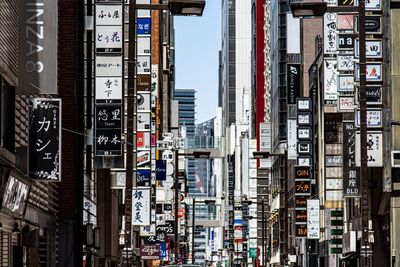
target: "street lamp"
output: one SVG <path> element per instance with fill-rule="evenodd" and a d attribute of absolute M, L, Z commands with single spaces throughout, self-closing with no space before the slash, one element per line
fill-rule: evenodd
<path fill-rule="evenodd" d="M 319 17 L 323 16 L 327 9 L 327 3 L 325 2 L 295 2 L 290 4 L 290 6 L 292 13 L 293 17 Z"/>
<path fill-rule="evenodd" d="M 169 2 L 168 3 L 156 4 L 136 4 L 136 9 L 141 9 L 162 10 L 168 10 L 170 11 L 172 15 L 181 16 L 202 16 L 205 6 L 205 0 L 169 0 Z"/>
<path fill-rule="evenodd" d="M 202 16 L 205 6 L 205 0 L 170 0 L 169 3 L 169 10 L 170 10 L 172 14 L 176 15 L 191 16 Z"/>
<path fill-rule="evenodd" d="M 125 206 L 125 214 L 131 216 L 126 216 L 125 233 L 125 245 L 127 250 L 131 245 L 131 227 L 132 215 L 131 211 L 132 207 L 132 189 L 135 183 L 133 181 L 133 160 L 134 162 L 133 152 L 136 148 L 136 140 L 134 132 L 136 131 L 136 124 L 134 121 L 134 115 L 137 108 L 135 98 L 137 92 L 135 79 L 136 51 L 135 33 L 136 17 L 136 11 L 140 9 L 155 10 L 169 10 L 174 15 L 201 16 L 205 6 L 205 0 L 171 0 L 166 4 L 137 4 L 135 0 L 129 0 L 129 18 L 130 24 L 128 33 L 130 42 L 128 54 L 128 77 L 127 104 L 127 140 L 126 144 L 127 148 L 126 165 L 126 183 Z M 175 231 L 176 229 L 175 237 L 177 237 L 177 209 L 178 195 L 176 191 L 175 198 Z M 176 244 L 176 257 L 179 248 L 178 244 Z M 177 172 L 176 177 L 175 186 L 177 192 Z M 127 258 L 127 264 L 129 264 L 128 256 Z"/>

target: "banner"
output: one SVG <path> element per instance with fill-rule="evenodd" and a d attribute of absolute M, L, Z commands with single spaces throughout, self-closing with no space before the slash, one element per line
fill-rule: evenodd
<path fill-rule="evenodd" d="M 35 98 L 30 99 L 29 142 L 29 176 L 33 179 L 39 179 L 49 181 L 61 181 L 61 127 L 61 99 Z"/>

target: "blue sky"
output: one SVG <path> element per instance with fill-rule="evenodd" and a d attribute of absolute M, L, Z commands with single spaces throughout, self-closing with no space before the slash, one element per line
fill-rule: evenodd
<path fill-rule="evenodd" d="M 218 104 L 218 53 L 221 48 L 221 4 L 220 0 L 207 0 L 205 9 L 202 17 L 175 17 L 176 67 L 176 89 L 188 88 L 197 90 L 196 111 L 196 123 L 202 122 L 215 116 L 215 111 Z"/>

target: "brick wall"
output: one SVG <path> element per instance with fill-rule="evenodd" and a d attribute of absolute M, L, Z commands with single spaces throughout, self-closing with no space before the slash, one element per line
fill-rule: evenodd
<path fill-rule="evenodd" d="M 68 267 L 77 266 L 82 266 L 82 213 L 83 169 L 83 136 L 77 133 L 83 133 L 83 124 L 84 120 L 83 111 L 84 82 L 83 77 L 84 72 L 83 65 L 84 54 L 83 47 L 83 38 L 84 24 L 83 19 L 84 1 L 78 0 L 65 0 L 59 1 L 58 66 L 58 90 L 59 94 L 62 99 L 62 122 L 63 126 L 62 137 L 62 181 L 59 185 L 59 201 L 60 205 L 59 212 L 59 251 L 60 253 L 58 266 Z"/>
<path fill-rule="evenodd" d="M 317 35 L 322 35 L 322 18 L 316 18 L 312 19 L 303 19 L 303 42 L 304 64 L 303 81 L 304 95 L 308 97 L 309 87 L 309 76 L 308 71 L 311 65 L 315 59 L 315 39 Z"/>

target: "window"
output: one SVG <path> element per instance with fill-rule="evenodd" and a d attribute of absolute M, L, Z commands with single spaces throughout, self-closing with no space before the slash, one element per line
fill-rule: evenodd
<path fill-rule="evenodd" d="M 4 232 L 0 231 L 0 266 L 9 266 L 10 250 L 10 238 L 9 233 Z"/>

